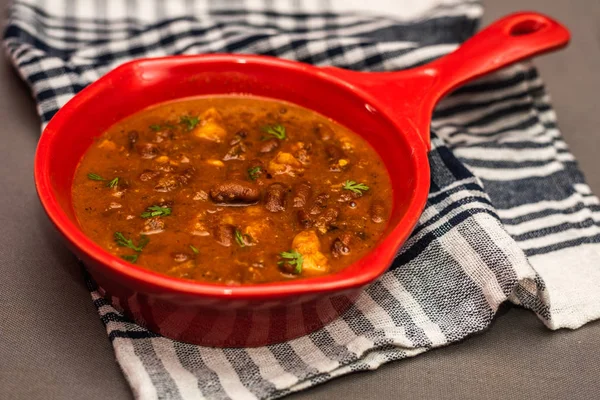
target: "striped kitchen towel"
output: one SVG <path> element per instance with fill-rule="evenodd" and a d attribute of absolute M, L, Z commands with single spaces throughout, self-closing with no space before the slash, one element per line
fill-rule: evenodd
<path fill-rule="evenodd" d="M 105 301 L 90 281 L 90 290 L 115 351 L 118 361 L 138 399 L 274 399 L 354 371 L 374 369 L 387 362 L 409 357 L 462 339 L 489 326 L 500 304 L 508 300 L 532 310 L 550 329 L 575 328 L 600 316 L 600 205 L 583 178 L 557 128 L 556 119 L 541 79 L 530 63 L 523 63 L 500 71 L 456 91 L 438 106 L 432 123 L 431 190 L 428 203 L 417 227 L 387 273 L 362 293 L 356 304 L 341 318 L 313 334 L 284 343 L 253 349 L 216 349 L 180 343 L 155 335 L 127 320 Z M 396 70 L 418 65 L 447 53 L 474 33 L 483 10 L 479 3 L 466 0 L 328 0 L 248 0 L 226 1 L 194 0 L 16 0 L 10 9 L 9 23 L 4 38 L 5 49 L 35 97 L 43 126 L 76 93 L 111 69 L 132 58 L 215 52 L 236 52 L 266 54 L 312 63 L 361 70 Z"/>

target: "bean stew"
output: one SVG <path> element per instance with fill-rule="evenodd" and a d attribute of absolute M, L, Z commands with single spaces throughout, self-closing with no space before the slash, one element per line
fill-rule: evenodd
<path fill-rule="evenodd" d="M 364 139 L 333 121 L 313 111 L 285 102 L 249 96 L 196 97 L 165 103 L 144 110 L 117 123 L 96 139 L 81 160 L 74 177 L 72 192 L 74 210 L 83 232 L 105 249 L 127 261 L 157 272 L 178 278 L 232 285 L 262 283 L 317 276 L 336 272 L 364 256 L 377 242 L 385 229 L 391 210 L 392 188 L 385 166 L 377 154 Z"/>

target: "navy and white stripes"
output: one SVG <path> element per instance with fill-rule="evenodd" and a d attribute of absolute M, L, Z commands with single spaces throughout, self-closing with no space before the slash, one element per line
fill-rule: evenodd
<path fill-rule="evenodd" d="M 408 357 L 462 339 L 489 326 L 500 304 L 508 300 L 533 310 L 550 329 L 575 328 L 600 316 L 600 202 L 590 191 L 559 132 L 543 83 L 532 65 L 525 62 L 503 70 L 457 90 L 440 103 L 432 121 L 431 186 L 428 203 L 417 227 L 386 274 L 364 292 L 344 316 L 313 334 L 285 343 L 253 349 L 215 349 L 175 342 L 145 330 L 126 319 L 100 293 L 93 281 L 88 280 L 92 297 L 113 344 L 118 361 L 137 399 L 275 399 L 350 372 L 373 369 L 384 363 Z M 43 126 L 77 92 L 117 65 L 133 58 L 211 52 L 237 52 L 266 54 L 318 64 L 361 70 L 394 70 L 419 65 L 447 53 L 475 32 L 482 9 L 477 2 L 461 0 L 370 0 L 233 0 L 228 2 L 205 0 L 15 0 L 4 39 L 6 50 L 36 99 Z M 335 301 L 323 304 L 323 308 L 336 307 Z"/>

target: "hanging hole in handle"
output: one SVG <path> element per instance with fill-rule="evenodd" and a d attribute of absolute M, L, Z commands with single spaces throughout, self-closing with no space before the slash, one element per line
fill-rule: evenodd
<path fill-rule="evenodd" d="M 510 28 L 509 32 L 511 36 L 521 36 L 531 34 L 539 31 L 543 29 L 548 25 L 546 21 L 542 20 L 529 19 L 518 22 Z"/>

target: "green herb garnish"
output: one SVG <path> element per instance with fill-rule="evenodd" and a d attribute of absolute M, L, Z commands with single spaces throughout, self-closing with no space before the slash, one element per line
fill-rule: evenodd
<path fill-rule="evenodd" d="M 358 183 L 354 181 L 348 180 L 343 184 L 342 188 L 346 190 L 349 190 L 360 195 L 362 195 L 364 190 L 365 191 L 369 190 L 368 186 L 362 183 Z"/>
<path fill-rule="evenodd" d="M 260 171 L 261 173 L 261 167 L 259 166 L 255 166 L 257 167 L 250 168 L 247 170 L 249 178 L 252 180 L 256 180 L 258 178 Z"/>
<path fill-rule="evenodd" d="M 186 126 L 186 129 L 189 131 L 193 130 L 195 127 L 200 121 L 198 117 L 184 116 L 183 115 L 180 119 L 180 123 Z"/>
<path fill-rule="evenodd" d="M 141 214 L 142 219 L 143 218 L 147 218 L 159 216 L 166 216 L 171 215 L 171 208 L 166 207 L 162 207 L 158 205 L 154 205 L 147 208 L 146 211 Z"/>
<path fill-rule="evenodd" d="M 148 243 L 150 239 L 145 235 L 141 235 L 140 239 L 137 246 L 133 242 L 131 239 L 127 239 L 121 232 L 114 232 L 114 239 L 116 244 L 122 247 L 127 247 L 137 252 L 141 252 Z"/>
<path fill-rule="evenodd" d="M 285 127 L 279 124 L 275 124 L 277 125 L 268 126 L 264 126 L 261 128 L 266 134 L 271 135 L 276 138 L 281 140 L 286 139 L 286 131 Z M 264 137 L 263 140 L 265 140 L 269 138 L 270 137 Z"/>
<path fill-rule="evenodd" d="M 99 175 L 94 173 L 88 173 L 87 178 L 88 176 L 88 179 L 96 181 L 104 181 L 105 179 Z"/>
<path fill-rule="evenodd" d="M 301 274 L 303 265 L 303 258 L 302 254 L 293 249 L 288 252 L 284 252 L 280 253 L 280 257 L 284 260 L 279 261 L 277 265 L 282 265 L 286 263 L 294 267 L 294 272 L 297 274 Z"/>
<path fill-rule="evenodd" d="M 252 243 L 252 238 L 251 236 L 247 234 L 243 234 L 241 231 L 236 229 L 235 232 L 235 240 L 240 247 L 244 247 Z"/>
<path fill-rule="evenodd" d="M 199 251 L 195 246 L 191 245 L 189 246 L 192 251 L 196 254 L 199 254 Z"/>
<path fill-rule="evenodd" d="M 119 177 L 117 177 L 108 182 L 106 186 L 112 188 L 113 188 L 118 185 L 119 179 Z"/>
<path fill-rule="evenodd" d="M 121 258 L 129 262 L 134 263 L 137 261 L 139 255 L 138 254 L 135 254 L 131 255 L 122 255 Z"/>
<path fill-rule="evenodd" d="M 175 129 L 175 125 L 168 123 L 164 123 L 166 124 L 153 124 L 148 127 L 155 132 L 158 132 L 167 129 Z"/>

